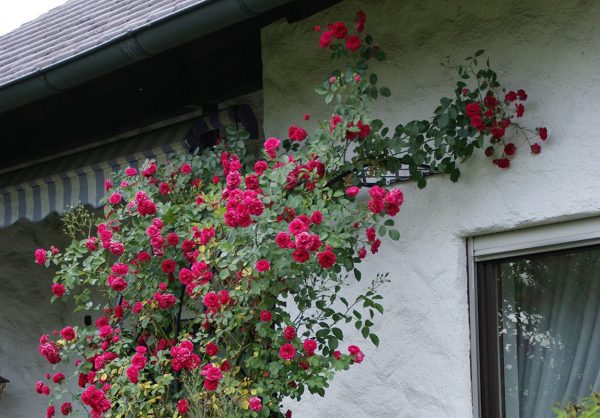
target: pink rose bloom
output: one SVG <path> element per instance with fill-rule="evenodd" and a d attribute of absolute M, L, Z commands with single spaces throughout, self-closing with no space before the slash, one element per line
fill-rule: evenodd
<path fill-rule="evenodd" d="M 36 249 L 34 253 L 35 258 L 35 262 L 40 265 L 43 265 L 46 261 L 47 258 L 45 250 L 40 248 L 41 249 Z"/>
<path fill-rule="evenodd" d="M 278 138 L 271 137 L 264 142 L 264 148 L 266 152 L 272 159 L 276 157 L 277 150 L 279 149 L 281 142 Z"/>
<path fill-rule="evenodd" d="M 305 355 L 309 357 L 314 355 L 317 348 L 317 342 L 311 339 L 306 339 L 303 344 L 303 348 L 305 353 Z"/>
<path fill-rule="evenodd" d="M 262 160 L 260 160 L 256 162 L 254 166 L 254 169 L 257 174 L 257 175 L 261 175 L 268 169 L 268 165 L 266 161 Z"/>
<path fill-rule="evenodd" d="M 122 196 L 117 192 L 116 192 L 112 194 L 111 195 L 109 198 L 109 203 L 114 205 L 119 204 L 122 200 Z"/>
<path fill-rule="evenodd" d="M 129 177 L 132 177 L 136 175 L 137 174 L 137 170 L 136 169 L 132 167 L 129 167 L 125 169 L 125 175 Z"/>
<path fill-rule="evenodd" d="M 296 349 L 293 345 L 289 343 L 285 343 L 280 347 L 279 351 L 279 355 L 282 359 L 286 360 L 290 360 L 294 358 L 296 353 Z"/>
<path fill-rule="evenodd" d="M 353 197 L 357 196 L 360 190 L 360 188 L 356 186 L 351 186 L 346 189 L 346 195 L 349 197 Z"/>
<path fill-rule="evenodd" d="M 286 340 L 290 341 L 295 339 L 297 334 L 296 335 L 296 331 L 295 327 L 290 325 L 291 326 L 287 326 L 283 331 L 283 335 Z"/>
<path fill-rule="evenodd" d="M 75 339 L 76 335 L 75 330 L 70 326 L 66 326 L 68 327 L 63 328 L 60 333 L 63 338 L 68 341 Z"/>
<path fill-rule="evenodd" d="M 262 402 L 260 398 L 256 397 L 251 397 L 249 400 L 249 407 L 252 411 L 256 411 L 257 412 L 262 410 Z"/>
<path fill-rule="evenodd" d="M 136 366 L 131 366 L 127 368 L 126 373 L 127 376 L 129 381 L 134 384 L 138 383 L 139 379 L 139 370 Z"/>
<path fill-rule="evenodd" d="M 64 285 L 57 283 L 53 283 L 51 287 L 51 292 L 52 290 L 53 295 L 60 298 L 61 297 L 65 294 L 65 289 Z"/>

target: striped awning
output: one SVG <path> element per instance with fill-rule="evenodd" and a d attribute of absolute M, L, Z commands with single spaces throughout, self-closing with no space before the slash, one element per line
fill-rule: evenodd
<path fill-rule="evenodd" d="M 40 164 L 10 172 L 0 176 L 0 227 L 8 227 L 20 219 L 26 219 L 36 222 L 53 212 L 62 213 L 70 208 L 85 204 L 98 207 L 105 194 L 104 185 L 105 180 L 111 178 L 112 173 L 129 166 L 138 168 L 148 159 L 153 159 L 160 163 L 165 162 L 173 153 L 188 149 L 184 141 L 191 134 L 200 135 L 204 132 L 237 123 L 247 126 L 236 117 L 238 113 L 247 115 L 248 110 L 256 123 L 250 108 L 245 106 L 240 113 L 240 107 L 226 109 L 208 116 L 174 124 L 110 143 L 99 147 L 53 159 Z"/>

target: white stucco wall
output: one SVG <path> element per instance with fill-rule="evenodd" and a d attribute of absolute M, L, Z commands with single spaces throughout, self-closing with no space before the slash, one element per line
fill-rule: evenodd
<path fill-rule="evenodd" d="M 0 418 L 28 418 L 44 416 L 49 398 L 35 394 L 35 385 L 38 380 L 44 380 L 43 376 L 47 372 L 54 373 L 47 361 L 39 355 L 37 348 L 40 335 L 50 333 L 55 329 L 60 330 L 66 323 L 82 325 L 83 313 L 75 314 L 64 304 L 59 302 L 50 305 L 52 275 L 48 271 L 33 262 L 33 251 L 38 247 L 49 248 L 51 243 L 62 247 L 65 241 L 61 233 L 61 225 L 56 214 L 35 225 L 23 220 L 8 228 L 0 229 L 0 254 L 2 267 L 0 273 L 0 375 L 11 381 L 0 398 Z M 56 371 L 70 372 L 60 366 Z"/>
<path fill-rule="evenodd" d="M 436 417 L 472 417 L 466 258 L 466 238 L 475 235 L 600 214 L 600 179 L 599 168 L 600 104 L 600 2 L 543 0 L 523 2 L 516 0 L 494 2 L 473 0 L 453 1 L 348 0 L 308 19 L 291 25 L 284 21 L 275 22 L 262 31 L 265 129 L 266 136 L 286 135 L 288 125 L 302 122 L 303 113 L 311 113 L 314 121 L 327 116 L 314 90 L 330 67 L 327 52 L 320 50 L 312 26 L 342 19 L 351 21 L 356 10 L 363 9 L 367 15 L 367 29 L 387 52 L 388 62 L 378 66 L 379 82 L 392 88 L 393 97 L 378 101 L 373 116 L 382 118 L 390 126 L 416 118 L 428 118 L 442 96 L 452 95 L 455 75 L 439 65 L 447 54 L 459 60 L 481 47 L 488 52 L 501 80 L 509 88 L 524 88 L 529 94 L 523 123 L 531 127 L 548 126 L 551 138 L 538 157 L 530 155 L 521 147 L 509 170 L 500 170 L 481 154 L 463 166 L 463 176 L 457 185 L 442 177 L 431 179 L 427 188 L 421 192 L 411 183 L 404 184 L 405 203 L 398 218 L 402 235 L 399 242 L 385 242 L 378 257 L 369 262 L 370 271 L 390 271 L 392 282 L 384 289 L 386 314 L 375 330 L 381 337 L 380 349 L 349 335 L 348 343 L 361 343 L 367 356 L 365 362 L 337 375 L 325 398 L 308 397 L 299 404 L 289 403 L 295 418 Z"/>

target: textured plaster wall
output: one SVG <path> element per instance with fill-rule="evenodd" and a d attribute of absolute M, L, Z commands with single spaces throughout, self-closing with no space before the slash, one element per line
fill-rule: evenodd
<path fill-rule="evenodd" d="M 71 309 L 59 302 L 50 305 L 50 288 L 52 277 L 48 271 L 33 262 L 33 251 L 39 247 L 49 248 L 51 243 L 60 246 L 64 244 L 60 231 L 60 223 L 55 214 L 40 223 L 20 222 L 8 228 L 0 230 L 0 375 L 11 381 L 0 398 L 0 418 L 28 418 L 44 416 L 48 398 L 35 394 L 35 384 L 47 372 L 52 372 L 51 366 L 39 355 L 37 348 L 40 335 L 60 328 L 67 323 L 83 325 L 82 315 L 73 315 Z M 65 369 L 59 367 L 56 371 L 62 371 L 67 374 Z"/>
<path fill-rule="evenodd" d="M 302 114 L 310 112 L 314 121 L 326 116 L 318 97 L 312 92 L 329 68 L 328 54 L 320 49 L 311 27 L 340 19 L 351 20 L 356 9 L 366 10 L 367 27 L 387 54 L 389 61 L 378 69 L 380 82 L 392 89 L 393 97 L 377 102 L 374 116 L 383 118 L 389 125 L 429 116 L 442 96 L 451 94 L 455 75 L 439 66 L 446 55 L 461 59 L 479 48 L 487 49 L 502 81 L 510 87 L 527 89 L 529 95 L 524 122 L 531 127 L 547 125 L 552 139 L 535 158 L 521 148 L 510 169 L 502 172 L 480 155 L 463 166 L 463 177 L 457 185 L 442 177 L 432 178 L 426 190 L 418 191 L 413 183 L 404 184 L 405 203 L 398 218 L 402 235 L 400 242 L 385 242 L 379 256 L 368 264 L 369 271 L 391 271 L 391 283 L 384 289 L 386 314 L 375 330 L 382 337 L 379 350 L 364 342 L 356 335 L 348 335 L 348 343 L 361 343 L 367 356 L 364 363 L 336 376 L 326 397 L 307 397 L 299 404 L 289 402 L 295 418 L 430 417 L 471 418 L 470 351 L 465 240 L 468 236 L 596 215 L 600 213 L 600 176 L 598 172 L 600 121 L 600 1 L 446 1 L 348 0 L 299 23 L 276 22 L 262 31 L 264 73 L 265 135 L 284 135 L 290 123 L 302 123 Z"/>

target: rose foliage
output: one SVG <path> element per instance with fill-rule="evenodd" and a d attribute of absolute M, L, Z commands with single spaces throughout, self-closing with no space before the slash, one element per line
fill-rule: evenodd
<path fill-rule="evenodd" d="M 53 299 L 71 297 L 79 310 L 97 310 L 93 326 L 70 326 L 40 338 L 39 352 L 55 370 L 37 383 L 36 392 L 51 398 L 47 416 L 70 414 L 76 406 L 66 400 L 66 381 L 73 380 L 81 389 L 71 400 L 94 417 L 161 417 L 292 416 L 281 408 L 283 398 L 299 399 L 307 392 L 323 395 L 335 373 L 362 362 L 364 355 L 358 345 L 344 343 L 347 324 L 356 328 L 363 337 L 378 346 L 380 340 L 372 331 L 376 317 L 384 312 L 379 291 L 387 276 L 377 273 L 357 298 L 344 296 L 347 283 L 361 279 L 361 261 L 376 254 L 384 236 L 400 239 L 394 221 L 404 200 L 401 190 L 374 186 L 365 191 L 361 182 L 366 172 L 375 177 L 408 166 L 414 179 L 424 186 L 421 165 L 458 179 L 457 160 L 470 156 L 475 148 L 492 147 L 500 167 L 516 152 L 505 138 L 508 127 L 524 129 L 513 123 L 526 96 L 522 91 L 501 96 L 495 73 L 488 68 L 475 71 L 476 57 L 458 69 L 461 77 L 454 99 L 443 98 L 432 120 L 410 122 L 390 132 L 379 119 L 369 119 L 369 104 L 380 95 L 389 97 L 389 89 L 378 86 L 377 76 L 369 71 L 368 62 L 386 58 L 370 35 L 364 35 L 365 14 L 359 11 L 352 31 L 340 21 L 321 31 L 320 46 L 331 50 L 333 57 L 351 63 L 329 74 L 317 90 L 333 107 L 331 115 L 310 135 L 300 124 L 290 126 L 287 138 L 267 138 L 261 156 L 255 157 L 245 150 L 247 134 L 229 128 L 219 143 L 197 156 L 181 155 L 160 166 L 149 160 L 139 170 L 130 166 L 106 183 L 107 195 L 103 218 L 96 220 L 80 210 L 66 215 L 66 231 L 74 240 L 64 251 L 37 249 L 36 262 L 53 268 L 54 276 L 52 287 Z M 464 80 L 478 80 L 469 90 Z"/>

